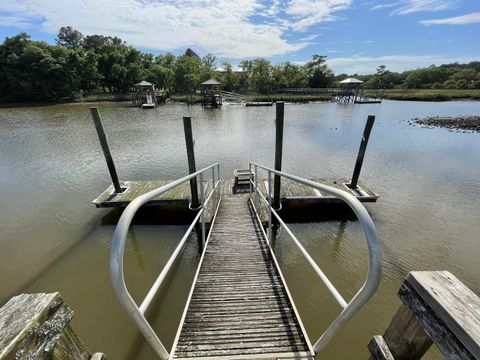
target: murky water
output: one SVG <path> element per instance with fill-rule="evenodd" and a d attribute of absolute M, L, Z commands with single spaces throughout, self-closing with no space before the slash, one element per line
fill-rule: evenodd
<path fill-rule="evenodd" d="M 367 114 L 377 115 L 360 179 L 381 196 L 378 202 L 367 206 L 376 224 L 384 252 L 384 272 L 380 289 L 368 306 L 340 333 L 319 358 L 354 359 L 367 358 L 366 346 L 372 335 L 382 333 L 399 305 L 396 293 L 405 275 L 412 270 L 449 270 L 480 294 L 479 236 L 480 232 L 480 203 L 477 191 L 480 187 L 480 134 L 460 133 L 409 126 L 406 121 L 417 116 L 479 115 L 480 102 L 419 103 L 387 101 L 379 105 L 355 105 L 321 104 L 285 105 L 284 170 L 301 176 L 338 178 L 350 176 Z M 0 109 L 0 304 L 19 291 L 38 292 L 59 291 L 76 313 L 74 325 L 91 350 L 106 352 L 110 359 L 152 359 L 154 355 L 117 304 L 109 284 L 108 257 L 114 226 L 101 224 L 108 211 L 97 209 L 89 202 L 108 186 L 109 178 L 87 105 L 67 105 L 20 109 Z M 231 177 L 232 169 L 245 167 L 251 160 L 272 166 L 274 155 L 274 108 L 247 108 L 233 105 L 211 110 L 180 105 L 167 105 L 148 111 L 121 105 L 100 104 L 100 108 L 120 178 L 124 180 L 145 179 L 175 179 L 188 173 L 181 116 L 192 115 L 198 168 L 217 161 L 221 163 L 223 177 Z M 291 228 L 348 300 L 362 284 L 366 271 L 366 246 L 358 223 L 333 221 L 313 224 L 292 224 Z M 310 338 L 313 342 L 340 310 L 286 235 L 282 233 L 277 248 L 278 257 Z M 131 229 L 125 263 L 127 284 L 137 300 L 141 300 L 187 227 L 134 225 Z M 172 343 L 199 257 L 195 240 L 191 239 L 150 315 L 158 332 L 168 347 Z M 437 351 L 429 351 L 428 358 L 438 358 Z"/>

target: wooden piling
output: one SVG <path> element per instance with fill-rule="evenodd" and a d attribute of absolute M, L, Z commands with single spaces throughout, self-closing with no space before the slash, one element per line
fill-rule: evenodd
<path fill-rule="evenodd" d="M 189 173 L 191 174 L 196 172 L 193 135 L 191 121 L 191 117 L 183 117 L 184 128 L 186 145 L 188 161 Z M 191 207 L 196 210 L 199 206 L 198 192 L 197 183 L 197 179 L 194 178 L 190 180 L 191 193 L 192 197 Z"/>
<path fill-rule="evenodd" d="M 432 344 L 432 341 L 423 328 L 417 321 L 412 313 L 407 306 L 402 304 L 393 318 L 383 337 L 385 343 L 388 344 L 388 349 L 395 360 L 420 360 Z"/>
<path fill-rule="evenodd" d="M 92 107 L 90 110 L 97 133 L 107 164 L 112 181 L 114 188 L 116 193 L 122 193 L 123 190 L 120 184 L 119 180 L 113 160 L 110 151 L 106 135 L 103 126 L 99 111 L 97 107 Z"/>
<path fill-rule="evenodd" d="M 284 123 L 284 102 L 276 102 L 276 126 L 275 149 L 275 160 L 274 169 L 281 172 L 282 166 L 283 139 Z M 274 187 L 273 191 L 274 195 L 273 200 L 273 209 L 280 209 L 280 199 L 281 181 L 281 177 L 278 175 L 274 175 Z"/>
<path fill-rule="evenodd" d="M 363 162 L 366 149 L 371 131 L 375 120 L 375 116 L 369 115 L 367 119 L 359 150 L 354 170 L 350 186 L 352 189 L 356 189 L 359 177 Z"/>

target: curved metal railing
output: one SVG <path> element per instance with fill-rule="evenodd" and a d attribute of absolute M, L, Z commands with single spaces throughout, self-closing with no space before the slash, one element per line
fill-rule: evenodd
<path fill-rule="evenodd" d="M 151 191 L 136 198 L 125 208 L 118 223 L 114 234 L 110 256 L 110 276 L 112 285 L 115 293 L 121 305 L 135 323 L 142 334 L 162 360 L 168 360 L 169 354 L 147 320 L 144 315 L 159 289 L 167 274 L 184 245 L 190 234 L 199 220 L 201 221 L 202 245 L 205 246 L 205 208 L 208 203 L 216 191 L 216 203 L 215 208 L 218 207 L 218 202 L 220 198 L 219 187 L 219 164 L 217 163 Z M 196 177 L 199 177 L 201 201 L 200 209 L 196 216 L 162 270 L 140 306 L 136 304 L 126 287 L 123 268 L 123 260 L 127 234 L 133 218 L 138 209 L 146 203 L 156 197 Z M 205 200 L 205 196 L 204 175 L 208 170 L 212 170 L 212 190 Z"/>
<path fill-rule="evenodd" d="M 313 347 L 316 353 L 323 349 L 329 342 L 340 328 L 348 322 L 373 295 L 379 286 L 382 269 L 382 259 L 381 250 L 375 227 L 371 218 L 366 209 L 359 200 L 352 195 L 345 191 L 296 176 L 253 163 L 250 163 L 250 173 L 255 168 L 253 174 L 253 180 L 250 180 L 251 188 L 259 197 L 257 204 L 257 208 L 261 200 L 266 203 L 269 214 L 268 236 L 270 244 L 272 240 L 272 216 L 274 216 L 292 239 L 300 251 L 342 308 L 342 310 L 339 314 L 315 343 Z M 369 256 L 367 277 L 363 285 L 351 300 L 348 303 L 342 296 L 291 231 L 272 207 L 272 174 L 277 175 L 325 192 L 335 196 L 347 203 L 355 213 L 363 229 L 367 243 Z M 265 170 L 268 174 L 268 201 L 258 188 L 258 168 Z"/>

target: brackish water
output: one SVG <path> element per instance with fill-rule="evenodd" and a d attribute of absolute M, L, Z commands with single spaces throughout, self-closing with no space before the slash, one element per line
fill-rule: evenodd
<path fill-rule="evenodd" d="M 283 171 L 307 177 L 339 178 L 351 176 L 366 117 L 371 113 L 377 116 L 360 179 L 381 196 L 377 203 L 367 205 L 377 227 L 384 254 L 384 271 L 380 289 L 371 301 L 318 357 L 329 359 L 367 359 L 366 346 L 371 336 L 383 332 L 400 303 L 396 293 L 405 275 L 411 270 L 449 270 L 480 294 L 480 200 L 480 135 L 407 125 L 407 121 L 414 117 L 472 115 L 480 114 L 480 102 L 465 101 L 436 103 L 386 101 L 377 105 L 347 105 L 326 103 L 294 105 L 286 104 Z M 60 292 L 76 314 L 73 325 L 92 351 L 104 351 L 112 359 L 151 359 L 152 352 L 117 304 L 109 284 L 108 257 L 114 226 L 102 220 L 110 211 L 96 208 L 89 202 L 109 185 L 109 177 L 87 105 L 60 105 L 28 108 L 0 109 L 0 305 L 17 292 Z M 230 178 L 234 168 L 244 168 L 250 160 L 272 166 L 274 157 L 274 108 L 249 108 L 228 104 L 219 109 L 205 110 L 198 106 L 167 105 L 148 111 L 117 104 L 99 104 L 119 175 L 122 180 L 175 179 L 188 173 L 181 116 L 192 115 L 198 169 L 215 161 L 221 164 L 222 177 Z M 314 224 L 291 224 L 292 230 L 348 300 L 360 286 L 366 273 L 367 255 L 366 246 L 359 224 L 353 221 L 334 221 Z M 277 244 L 277 256 L 312 343 L 340 310 L 287 236 L 283 234 Z M 126 283 L 137 300 L 141 300 L 185 231 L 187 226 L 134 225 L 130 231 L 125 260 Z M 194 238 L 185 248 L 151 314 L 155 327 L 169 348 L 173 340 L 199 257 Z M 441 358 L 433 349 L 426 356 L 432 359 Z"/>

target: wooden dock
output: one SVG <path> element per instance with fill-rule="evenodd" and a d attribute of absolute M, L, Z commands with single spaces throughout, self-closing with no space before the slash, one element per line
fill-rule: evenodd
<path fill-rule="evenodd" d="M 239 196 L 222 198 L 214 223 L 191 290 L 189 298 L 173 348 L 175 359 L 198 359 L 313 359 L 313 352 L 281 273 L 261 227 L 248 203 L 248 196 Z"/>
<path fill-rule="evenodd" d="M 126 181 L 121 183 L 122 188 L 127 189 L 121 193 L 116 193 L 112 185 L 107 188 L 104 192 L 93 201 L 96 207 L 100 208 L 111 207 L 126 207 L 131 201 L 137 197 L 173 181 L 174 180 L 155 180 L 151 181 Z M 321 203 L 338 203 L 342 201 L 337 198 L 306 186 L 287 179 L 282 179 L 280 195 L 283 202 L 294 201 Z M 146 204 L 152 206 L 159 206 L 169 204 L 182 204 L 187 205 L 191 199 L 191 195 L 189 183 L 185 183 L 172 190 L 165 193 Z M 337 180 L 311 179 L 314 181 L 338 188 L 349 192 L 356 197 L 362 202 L 374 202 L 378 199 L 379 195 L 369 189 L 364 185 L 360 183 L 354 191 L 347 186 L 348 180 Z M 249 186 L 244 186 L 238 189 L 235 188 L 233 179 L 220 179 L 220 192 L 221 196 L 232 196 L 238 191 L 244 192 L 249 190 Z M 261 191 L 264 195 L 268 195 L 268 184 L 266 180 L 261 180 L 258 185 Z M 212 188 L 212 183 L 207 181 L 205 184 L 205 193 L 208 195 Z"/>

